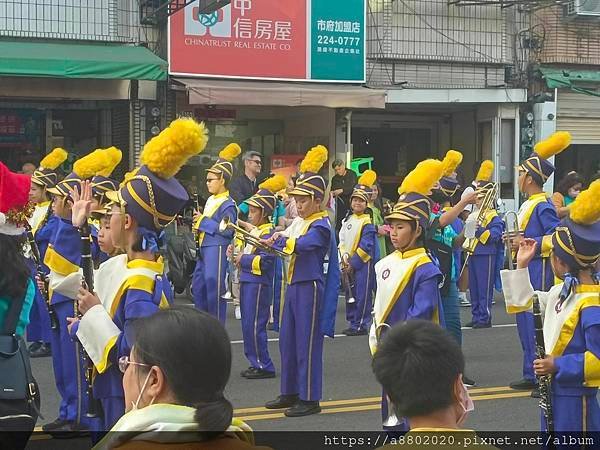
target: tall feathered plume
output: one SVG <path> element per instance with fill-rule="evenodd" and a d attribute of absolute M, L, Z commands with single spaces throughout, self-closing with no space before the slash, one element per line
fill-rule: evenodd
<path fill-rule="evenodd" d="M 190 118 L 180 118 L 175 120 L 165 129 L 159 134 L 146 143 L 140 157 L 141 164 L 146 165 L 148 169 L 161 178 L 166 179 L 173 177 L 187 161 L 191 157 L 198 154 L 204 150 L 208 141 L 208 133 L 203 122 L 199 123 Z"/>
<path fill-rule="evenodd" d="M 461 152 L 454 150 L 448 150 L 442 162 L 444 166 L 443 172 L 443 176 L 447 177 L 452 175 L 456 170 L 456 169 L 461 163 L 463 159 L 463 156 Z"/>
<path fill-rule="evenodd" d="M 328 151 L 326 147 L 322 145 L 317 145 L 309 150 L 301 163 L 300 168 L 300 172 L 303 173 L 311 172 L 316 173 L 320 171 L 323 165 L 328 159 Z"/>
<path fill-rule="evenodd" d="M 97 149 L 76 161 L 73 166 L 73 171 L 80 179 L 85 180 L 94 176 L 111 164 L 111 156 L 102 149 Z"/>
<path fill-rule="evenodd" d="M 547 159 L 565 150 L 571 144 L 571 134 L 566 131 L 557 131 L 545 140 L 538 142 L 534 147 L 534 152 L 543 159 Z"/>
<path fill-rule="evenodd" d="M 434 159 L 428 159 L 418 163 L 416 167 L 406 176 L 398 191 L 399 194 L 414 192 L 423 195 L 429 195 L 434 185 L 439 181 L 442 176 L 443 170 L 443 164 L 441 161 Z"/>
<path fill-rule="evenodd" d="M 481 165 L 477 174 L 475 181 L 490 181 L 494 170 L 494 163 L 490 160 L 484 160 Z"/>
<path fill-rule="evenodd" d="M 106 152 L 106 156 L 108 157 L 109 163 L 105 168 L 99 171 L 96 175 L 104 176 L 105 177 L 109 177 L 117 166 L 122 160 L 122 151 L 113 146 L 108 148 L 104 149 L 104 152 Z"/>
<path fill-rule="evenodd" d="M 67 159 L 68 155 L 67 151 L 62 148 L 58 147 L 59 148 L 55 148 L 41 160 L 40 165 L 40 169 L 48 169 L 53 170 L 57 168 Z"/>
<path fill-rule="evenodd" d="M 569 208 L 569 217 L 574 222 L 583 225 L 589 225 L 600 220 L 600 180 L 596 180 L 590 185 L 588 189 L 579 194 Z"/>
<path fill-rule="evenodd" d="M 241 147 L 236 143 L 231 143 L 221 150 L 219 154 L 219 158 L 224 159 L 231 162 L 232 161 L 236 158 L 238 157 L 241 152 Z"/>
<path fill-rule="evenodd" d="M 372 170 L 368 169 L 359 177 L 358 182 L 358 184 L 368 186 L 366 187 L 371 187 L 376 182 L 377 176 L 376 172 Z"/>
<path fill-rule="evenodd" d="M 266 189 L 272 193 L 276 193 L 286 188 L 287 184 L 286 178 L 282 175 L 275 175 L 269 178 L 260 184 L 259 187 L 261 189 Z"/>

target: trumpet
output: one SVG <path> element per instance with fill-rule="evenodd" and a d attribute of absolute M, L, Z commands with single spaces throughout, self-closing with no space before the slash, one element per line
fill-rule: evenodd
<path fill-rule="evenodd" d="M 225 294 L 220 297 L 224 300 L 231 300 L 235 301 L 235 297 L 233 291 L 233 285 L 239 283 L 239 277 L 237 273 L 237 269 L 234 263 L 236 255 L 238 255 L 240 250 L 238 246 L 234 245 L 232 253 L 229 259 L 229 270 L 226 276 L 227 278 L 227 290 Z"/>
<path fill-rule="evenodd" d="M 496 209 L 499 190 L 499 184 L 495 183 L 493 188 L 488 189 L 485 194 L 481 203 L 478 214 L 477 213 L 476 226 L 478 227 L 482 225 L 488 213 L 492 210 Z M 463 245 L 463 248 L 467 254 L 465 261 L 460 271 L 459 278 L 461 277 L 464 270 L 467 266 L 470 257 L 474 252 L 478 242 L 478 238 L 472 237 L 466 239 Z"/>
<path fill-rule="evenodd" d="M 229 229 L 234 231 L 242 241 L 256 248 L 275 255 L 282 258 L 286 258 L 288 255 L 281 251 L 271 247 L 262 242 L 260 239 L 249 232 L 240 227 L 236 224 L 232 223 L 228 217 L 224 217 L 221 221 L 219 225 L 219 232 L 223 232 Z"/>
<path fill-rule="evenodd" d="M 338 252 L 340 259 L 340 268 L 342 272 L 342 283 L 344 287 L 346 300 L 349 305 L 355 303 L 355 299 L 352 293 L 352 289 L 353 289 L 355 285 L 353 277 L 347 270 L 349 265 L 348 258 L 349 256 L 346 252 L 343 256 L 338 248 Z"/>
<path fill-rule="evenodd" d="M 506 230 L 503 234 L 504 242 L 505 242 L 506 254 L 508 258 L 508 266 L 509 270 L 514 270 L 515 265 L 513 255 L 513 251 L 511 246 L 512 240 L 522 235 L 519 225 L 518 220 L 518 215 L 513 211 L 507 211 L 504 217 L 505 229 Z"/>

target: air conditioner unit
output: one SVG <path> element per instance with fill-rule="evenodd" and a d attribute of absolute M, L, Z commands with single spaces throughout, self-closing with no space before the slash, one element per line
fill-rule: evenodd
<path fill-rule="evenodd" d="M 567 15 L 571 17 L 576 16 L 592 16 L 600 17 L 600 0 L 574 0 L 567 3 L 566 7 L 566 11 Z"/>

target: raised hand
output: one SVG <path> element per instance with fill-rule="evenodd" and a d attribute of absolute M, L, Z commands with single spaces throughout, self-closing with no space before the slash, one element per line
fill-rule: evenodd
<path fill-rule="evenodd" d="M 517 255 L 517 269 L 527 268 L 532 259 L 535 257 L 536 252 L 537 242 L 533 239 L 528 238 L 524 238 L 520 240 Z"/>
<path fill-rule="evenodd" d="M 90 309 L 94 306 L 101 303 L 98 297 L 95 293 L 91 293 L 85 288 L 81 287 L 77 296 L 78 305 L 79 309 L 79 312 L 83 315 Z"/>
<path fill-rule="evenodd" d="M 71 197 L 73 201 L 72 212 L 72 222 L 74 226 L 79 227 L 85 223 L 90 216 L 92 200 L 92 189 L 90 181 L 86 180 L 81 183 L 80 190 L 76 187 L 70 189 Z"/>

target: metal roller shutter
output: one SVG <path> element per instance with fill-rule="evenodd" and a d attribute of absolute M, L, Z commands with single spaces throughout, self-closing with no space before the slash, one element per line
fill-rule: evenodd
<path fill-rule="evenodd" d="M 593 96 L 564 90 L 558 90 L 557 115 L 557 130 L 565 130 L 571 133 L 574 144 L 596 144 L 600 143 L 600 97 Z"/>

